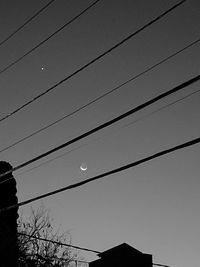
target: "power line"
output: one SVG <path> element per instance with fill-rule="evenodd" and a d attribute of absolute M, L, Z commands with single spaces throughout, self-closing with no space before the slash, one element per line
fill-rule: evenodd
<path fill-rule="evenodd" d="M 179 103 L 196 94 L 200 93 L 200 88 L 199 90 L 192 92 L 178 99 L 163 106 L 149 113 L 122 126 L 120 129 L 121 130 L 143 120 L 144 119 L 148 118 L 153 115 L 161 111 L 170 107 L 175 104 Z M 16 177 L 27 173 L 39 168 L 56 160 L 63 157 L 72 152 L 81 148 L 89 145 L 88 142 L 83 144 L 82 144 L 77 147 L 70 150 L 58 156 L 44 162 L 27 170 L 16 175 L 15 175 Z M 111 133 L 103 135 L 104 136 L 99 137 L 94 140 L 92 140 L 92 142 L 95 142 L 100 140 L 111 135 L 113 135 L 113 132 L 111 132 Z M 119 131 L 115 131 L 114 134 L 115 134 Z M 90 143 L 91 144 L 91 140 Z"/>
<path fill-rule="evenodd" d="M 26 236 L 26 237 L 39 240 L 46 242 L 48 242 L 56 244 L 61 246 L 65 246 L 70 247 L 81 250 L 86 251 L 92 252 L 96 254 L 101 254 L 102 252 L 96 250 L 90 249 L 83 247 L 73 245 L 60 242 L 52 240 L 51 240 L 44 238 L 33 236 L 28 234 L 22 233 L 19 232 L 18 235 Z M 155 263 L 151 263 L 155 266 L 166 267 L 170 267 L 170 266 L 162 264 Z M 87 263 L 89 262 L 83 261 L 78 260 L 78 261 Z M 74 259 L 75 261 L 77 260 L 75 259 Z"/>
<path fill-rule="evenodd" d="M 86 251 L 91 252 L 97 253 L 97 254 L 101 252 L 91 249 L 85 248 L 78 246 L 73 245 L 60 242 L 52 240 L 51 240 L 44 238 L 34 236 L 23 233 L 18 233 L 18 235 L 20 235 L 35 239 L 47 242 L 50 242 L 61 246 L 65 246 L 75 248 L 77 249 Z"/>
<path fill-rule="evenodd" d="M 22 138 L 17 141 L 6 147 L 1 149 L 0 152 L 1 153 L 23 142 L 40 133 L 57 124 L 67 118 L 68 118 L 84 109 L 89 106 L 97 102 L 107 96 L 115 92 L 125 85 L 135 80 L 145 74 L 164 63 L 181 53 L 186 50 L 199 43 L 200 42 L 200 38 L 196 40 L 188 44 L 188 45 L 177 51 L 168 56 L 155 64 L 149 67 L 145 70 L 133 76 L 124 82 L 118 85 L 112 89 L 92 100 L 80 107 L 70 113 L 69 113 L 49 124 L 41 128 Z"/>
<path fill-rule="evenodd" d="M 98 180 L 107 176 L 115 174 L 142 164 L 146 162 L 150 161 L 154 159 L 165 155 L 194 145 L 200 143 L 200 137 L 196 138 L 176 146 L 161 151 L 149 156 L 128 164 L 119 167 L 103 173 L 87 179 L 81 181 L 61 188 L 29 199 L 18 203 L 14 205 L 0 209 L 0 213 L 15 208 L 23 206 L 38 200 L 66 191 L 72 189 L 82 186 L 85 184 Z"/>
<path fill-rule="evenodd" d="M 167 267 L 171 267 L 169 265 L 165 265 L 156 263 L 153 263 L 154 266 Z"/>
<path fill-rule="evenodd" d="M 181 1 L 164 12 L 134 32 L 130 34 L 119 42 L 107 50 L 105 51 L 95 58 L 91 60 L 87 63 L 72 73 L 43 92 L 39 94 L 16 109 L 10 113 L 0 119 L 0 123 L 1 122 L 15 114 L 29 105 L 37 100 L 50 92 L 60 85 L 68 80 L 91 65 L 116 49 L 126 42 L 139 33 L 149 27 L 156 22 L 171 12 L 175 9 L 182 4 L 188 0 L 183 0 Z M 8 67 L 7 66 L 4 70 L 0 71 L 0 74 L 5 71 Z M 95 3 L 100 0 L 97 0 Z"/>
<path fill-rule="evenodd" d="M 179 91 L 184 89 L 184 88 L 193 84 L 194 83 L 198 82 L 200 79 L 200 75 L 198 75 L 194 77 L 163 93 L 162 93 L 155 97 L 143 103 L 124 113 L 100 125 L 76 137 L 58 146 L 54 147 L 54 148 L 31 159 L 19 165 L 4 173 L 0 175 L 0 178 L 8 174 L 25 167 L 26 166 L 31 164 L 45 157 L 62 149 L 76 142 L 105 128 L 129 116 L 136 112 L 145 108 L 172 94 Z M 1 181 L 0 184 L 7 181 L 9 180 L 4 180 L 6 181 Z"/>
<path fill-rule="evenodd" d="M 27 20 L 20 26 L 4 39 L 4 40 L 0 42 L 0 46 L 1 46 L 5 43 L 11 38 L 15 35 L 27 25 L 33 20 L 46 9 L 54 2 L 57 0 L 52 0 L 50 1 L 44 6 L 39 10 L 31 17 Z"/>
<path fill-rule="evenodd" d="M 0 70 L 0 74 L 4 73 L 6 71 L 15 65 L 27 56 L 31 54 L 33 52 L 38 48 L 49 40 L 61 31 L 68 26 L 91 8 L 101 0 L 97 0 L 94 2 L 86 8 L 79 13 L 79 14 L 74 17 L 73 18 L 58 29 L 46 38 L 31 49 L 17 59 L 12 62 L 7 66 L 4 69 Z"/>

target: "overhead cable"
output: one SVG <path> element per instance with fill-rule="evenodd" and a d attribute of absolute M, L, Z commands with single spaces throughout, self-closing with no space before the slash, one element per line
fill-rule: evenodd
<path fill-rule="evenodd" d="M 18 204 L 13 205 L 0 209 L 0 213 L 3 212 L 19 207 L 29 204 L 38 200 L 43 199 L 50 196 L 69 190 L 82 186 L 86 184 L 94 181 L 99 180 L 107 176 L 115 174 L 126 170 L 142 164 L 170 153 L 189 147 L 194 145 L 200 143 L 200 137 L 193 139 L 184 143 L 178 145 L 156 153 L 147 157 L 145 157 L 141 159 L 119 167 L 103 173 L 87 179 L 81 181 L 58 189 L 29 199 L 18 203 Z"/>
<path fill-rule="evenodd" d="M 69 21 L 62 26 L 57 30 L 42 41 L 31 49 L 17 59 L 12 62 L 7 66 L 1 70 L 0 69 L 0 74 L 4 73 L 6 71 L 15 65 L 27 56 L 29 55 L 38 48 L 49 40 L 61 31 L 68 26 L 73 22 L 79 18 L 79 17 L 85 13 L 96 4 L 102 0 L 96 0 L 86 8 L 79 13 L 79 14 L 74 17 Z"/>
<path fill-rule="evenodd" d="M 47 242 L 50 242 L 61 246 L 65 246 L 75 248 L 81 250 L 87 251 L 89 252 L 100 253 L 100 252 L 95 250 L 81 247 L 73 245 L 60 242 L 52 240 L 51 240 L 44 238 L 38 237 L 31 235 L 23 233 L 20 233 L 19 231 L 18 235 L 20 235 L 25 236 L 30 238 L 39 240 Z"/>
<path fill-rule="evenodd" d="M 125 127 L 129 127 L 136 123 L 148 118 L 153 115 L 159 112 L 185 100 L 190 97 L 199 93 L 200 93 L 200 89 L 199 89 L 184 96 L 163 106 L 160 107 L 145 115 L 126 124 L 121 127 L 114 132 L 115 133 L 111 132 L 109 133 L 99 137 L 89 142 L 87 142 L 76 147 L 66 152 L 51 159 L 41 163 L 23 172 L 19 173 L 16 175 L 14 176 L 17 177 L 23 175 L 41 167 L 50 163 L 58 159 L 62 158 L 68 154 L 69 154 L 83 147 L 91 145 L 91 142 L 95 142 L 100 140 L 104 138 L 118 133 L 118 130 L 121 130 L 125 128 Z"/>
<path fill-rule="evenodd" d="M 154 263 L 153 264 L 154 266 L 165 267 L 170 267 L 172 266 L 162 264 Z"/>
<path fill-rule="evenodd" d="M 132 77 L 103 94 L 96 98 L 95 98 L 82 106 L 71 112 L 65 115 L 51 123 L 47 125 L 18 140 L 4 148 L 0 149 L 0 153 L 1 153 L 19 144 L 44 131 L 66 119 L 70 117 L 91 105 L 97 102 L 107 96 L 115 92 L 124 86 L 142 76 L 152 70 L 171 59 L 186 50 L 199 43 L 200 42 L 200 38 L 190 43 L 186 46 L 163 59 L 141 72 L 137 74 L 132 76 Z"/>
<path fill-rule="evenodd" d="M 139 105 L 120 115 L 84 133 L 62 144 L 51 149 L 46 152 L 39 155 L 19 165 L 4 173 L 0 175 L 0 178 L 14 171 L 24 168 L 24 167 L 29 165 L 62 149 L 93 134 L 121 120 L 153 104 L 170 95 L 174 94 L 174 93 L 184 89 L 184 88 L 193 84 L 199 81 L 200 79 L 200 75 L 198 75 L 194 77 L 165 92 L 160 94 L 153 98 Z M 9 180 L 4 180 L 6 181 L 0 181 L 0 184 L 5 182 Z"/>
<path fill-rule="evenodd" d="M 188 0 L 182 0 L 158 16 L 153 19 L 137 30 L 130 34 L 119 42 L 93 59 L 66 77 L 49 88 L 36 96 L 19 107 L 0 119 L 0 123 L 1 122 L 17 113 L 18 112 L 31 104 L 40 98 L 47 94 L 53 90 L 57 87 L 76 75 L 105 56 L 113 51 L 141 32 L 162 18 L 187 1 Z M 0 74 L 5 71 L 5 69 L 1 71 L 0 70 Z"/>
<path fill-rule="evenodd" d="M 25 236 L 32 239 L 42 240 L 41 241 L 53 243 L 61 246 L 65 246 L 70 247 L 81 250 L 95 253 L 96 254 L 101 254 L 102 252 L 96 250 L 90 249 L 83 247 L 73 245 L 60 242 L 51 240 L 49 239 L 38 237 L 31 235 L 23 233 L 18 232 L 18 236 L 19 235 Z M 170 266 L 162 264 L 155 263 L 151 263 L 155 266 L 166 267 L 170 267 Z M 80 262 L 84 262 L 89 263 L 85 261 L 80 261 Z"/>
<path fill-rule="evenodd" d="M 5 43 L 11 38 L 15 35 L 27 25 L 33 20 L 40 14 L 49 7 L 52 3 L 56 1 L 57 0 L 52 0 L 50 1 L 44 6 L 39 10 L 31 17 L 28 19 L 20 26 L 4 39 L 5 40 L 0 41 L 0 46 L 1 46 Z"/>

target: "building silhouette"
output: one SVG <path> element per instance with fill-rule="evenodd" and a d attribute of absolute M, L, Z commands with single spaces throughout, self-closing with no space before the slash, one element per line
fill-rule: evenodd
<path fill-rule="evenodd" d="M 152 255 L 143 253 L 129 245 L 125 243 L 124 243 L 117 246 L 98 254 L 98 256 L 101 258 L 89 263 L 89 267 L 152 267 Z"/>

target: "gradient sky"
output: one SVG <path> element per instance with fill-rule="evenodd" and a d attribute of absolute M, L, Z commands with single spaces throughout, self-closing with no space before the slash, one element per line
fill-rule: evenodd
<path fill-rule="evenodd" d="M 64 192 L 43 200 L 45 207 L 50 209 L 55 225 L 71 231 L 73 244 L 101 251 L 125 242 L 145 253 L 153 254 L 153 261 L 175 267 L 199 266 L 200 236 L 200 205 L 199 201 L 200 187 L 199 172 L 200 145 L 196 145 L 178 152 L 164 156 L 139 166 L 70 191 Z M 200 94 L 196 94 L 183 101 L 151 115 L 149 113 L 200 88 L 198 82 L 182 91 L 106 129 L 21 170 L 14 173 L 17 181 L 19 202 L 98 174 L 195 138 L 199 136 Z M 199 37 L 200 13 L 200 2 L 196 0 L 189 0 L 180 7 L 102 59 L 15 115 L 0 124 L 0 148 L 2 149 L 63 116 L 111 89 L 188 44 Z M 4 116 L 68 75 L 179 1 L 165 0 L 122 0 L 102 0 L 86 14 L 11 69 L 0 75 L 0 117 Z M 1 160 L 8 160 L 14 167 L 78 135 L 183 82 L 198 74 L 200 69 L 200 48 L 198 44 L 190 49 L 84 110 L 26 141 L 2 153 Z M 85 0 L 57 0 L 46 11 L 0 48 L 0 70 L 46 37 L 92 2 Z M 0 4 L 0 40 L 2 40 L 49 1 L 2 0 Z M 63 154 L 65 155 L 30 171 L 31 168 Z M 31 205 L 20 208 L 20 212 L 28 214 Z M 79 168 L 83 162 L 87 163 L 88 169 L 84 173 Z M 38 201 L 33 206 L 40 206 L 42 202 Z"/>

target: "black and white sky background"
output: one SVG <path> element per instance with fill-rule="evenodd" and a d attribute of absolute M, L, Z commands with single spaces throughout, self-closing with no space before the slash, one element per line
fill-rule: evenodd
<path fill-rule="evenodd" d="M 44 205 L 50 209 L 56 225 L 61 225 L 65 231 L 70 228 L 74 244 L 102 251 L 125 241 L 142 252 L 153 253 L 154 261 L 177 267 L 199 266 L 200 234 L 199 228 L 200 218 L 199 194 L 200 190 L 200 146 L 196 146 L 163 157 L 137 167 L 92 183 L 78 189 L 62 193 L 43 200 Z M 200 94 L 196 94 L 170 107 L 150 115 L 153 111 L 186 95 L 199 89 L 199 82 L 182 91 L 100 132 L 14 174 L 17 180 L 19 201 L 42 194 L 128 163 L 199 136 L 200 130 Z M 168 15 L 65 83 L 0 124 L 0 150 L 37 130 L 49 124 L 120 84 L 193 41 L 199 38 L 200 14 L 200 2 L 196 0 L 189 0 Z M 68 27 L 13 67 L 0 75 L 0 117 L 4 116 L 56 83 L 173 5 L 179 1 L 172 0 L 135 0 L 102 0 L 88 12 Z M 200 48 L 198 44 L 106 97 L 88 108 L 2 153 L 0 159 L 9 161 L 14 167 L 98 125 L 199 74 L 200 68 Z M 0 47 L 0 70 L 29 50 L 93 2 L 86 0 L 58 0 L 14 37 Z M 0 40 L 2 40 L 49 1 L 38 0 L 1 0 L 0 5 Z M 29 172 L 27 170 L 63 154 L 64 156 Z M 88 169 L 84 173 L 79 168 L 83 162 L 87 163 Z M 26 214 L 31 206 L 20 208 Z M 39 207 L 40 201 L 33 205 Z"/>

